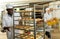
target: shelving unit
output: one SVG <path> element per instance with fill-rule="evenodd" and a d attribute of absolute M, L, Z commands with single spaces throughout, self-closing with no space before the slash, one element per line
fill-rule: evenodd
<path fill-rule="evenodd" d="M 28 8 L 27 7 L 25 7 L 25 10 L 19 10 L 17 13 L 19 13 L 20 16 L 21 17 L 21 19 L 18 18 L 18 20 L 15 20 L 15 17 L 19 17 L 19 16 L 13 16 L 14 18 L 13 20 L 14 22 L 13 22 L 13 39 L 18 38 L 18 39 L 43 39 L 44 37 L 45 28 L 44 28 L 44 21 L 43 22 L 44 6 L 43 5 L 34 4 L 33 7 L 30 7 L 30 6 Z M 42 18 L 38 17 L 38 18 L 36 18 L 37 15 L 36 14 L 38 12 L 38 13 L 43 13 L 43 14 L 41 14 Z M 39 7 L 42 6 L 43 8 L 42 9 L 38 9 L 36 6 L 39 6 Z M 19 24 L 18 25 L 15 25 L 15 21 L 18 21 Z M 15 32 L 15 30 L 19 30 L 18 33 Z M 21 7 L 18 7 L 18 8 L 21 8 Z M 37 9 L 36 8 L 37 8 Z M 16 34 L 17 34 L 17 35 Z"/>

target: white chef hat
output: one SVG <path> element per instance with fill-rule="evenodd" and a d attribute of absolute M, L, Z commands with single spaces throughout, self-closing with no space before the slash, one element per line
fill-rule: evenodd
<path fill-rule="evenodd" d="M 50 10 L 50 8 L 46 8 L 46 12 L 48 10 Z"/>
<path fill-rule="evenodd" d="M 9 4 L 7 4 L 6 7 L 6 9 L 9 9 L 13 8 L 13 5 Z"/>

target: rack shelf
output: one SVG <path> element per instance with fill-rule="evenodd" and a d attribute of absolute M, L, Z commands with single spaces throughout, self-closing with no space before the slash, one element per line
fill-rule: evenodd
<path fill-rule="evenodd" d="M 21 10 L 17 12 L 27 13 L 30 12 L 35 12 L 33 11 L 31 11 Z M 43 10 L 35 10 L 36 13 L 37 12 L 43 12 Z"/>
<path fill-rule="evenodd" d="M 15 36 L 16 32 L 14 32 L 14 39 L 16 38 L 19 38 L 19 39 L 41 39 L 41 36 L 42 38 L 45 38 L 43 37 L 44 36 L 44 33 L 43 32 L 44 32 L 44 23 L 43 23 L 44 21 L 43 21 L 43 18 L 42 19 L 41 18 L 36 18 L 36 15 L 35 15 L 38 12 L 38 13 L 43 13 L 45 11 L 43 10 L 44 7 L 41 9 L 37 9 L 36 6 L 38 6 L 39 7 L 40 5 L 37 4 L 37 5 L 34 5 L 34 7 L 32 7 L 32 10 L 30 10 L 31 9 L 30 5 L 28 9 L 27 8 L 25 8 L 26 10 L 20 10 L 16 12 L 19 12 L 19 13 L 21 16 L 14 16 L 14 19 L 15 17 L 21 17 L 21 19 L 20 20 L 18 19 L 18 20 L 13 20 L 13 21 L 18 21 L 19 23 L 18 25 L 14 25 L 13 29 L 14 28 L 14 31 L 15 31 L 16 28 L 17 30 L 23 30 L 24 32 L 22 35 L 20 34 L 19 35 Z M 33 34 L 31 35 L 31 32 L 33 32 Z M 26 31 L 30 33 L 26 33 Z M 40 34 L 40 33 L 43 33 L 43 34 Z M 32 17 L 32 16 L 34 16 Z M 39 33 L 37 34 L 37 33 Z M 26 35 L 26 34 L 28 34 Z M 19 7 L 20 8 L 20 7 Z M 29 9 L 29 10 L 28 9 Z M 40 14 L 39 15 L 40 15 Z"/>
<path fill-rule="evenodd" d="M 17 36 L 16 37 L 16 38 L 27 39 L 34 39 L 34 35 L 33 34 L 31 35 L 21 34 Z M 41 33 L 37 33 L 36 37 L 38 37 L 35 39 L 39 39 L 43 36 L 39 36 L 42 34 Z"/>

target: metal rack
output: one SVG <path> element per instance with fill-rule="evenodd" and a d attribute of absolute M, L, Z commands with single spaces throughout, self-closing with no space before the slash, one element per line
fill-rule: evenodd
<path fill-rule="evenodd" d="M 44 21 L 42 21 L 43 20 L 43 17 L 44 15 L 42 15 L 42 19 L 39 18 L 37 20 L 36 15 L 35 15 L 38 11 L 39 13 L 43 13 L 44 14 L 44 6 L 42 5 L 35 4 L 33 5 L 32 10 L 21 10 L 17 12 L 20 14 L 21 18 L 20 20 L 18 20 L 19 21 L 19 24 L 18 25 L 15 25 L 15 21 L 17 21 L 17 20 L 15 20 L 15 17 L 19 17 L 19 16 L 13 16 L 13 39 L 18 38 L 18 39 L 42 39 L 42 38 L 45 39 L 44 37 L 45 37 L 44 32 L 45 32 L 45 28 L 44 28 Z M 42 6 L 43 7 L 42 10 L 40 9 L 39 10 L 36 10 L 36 6 Z M 15 32 L 16 28 L 17 30 L 22 30 L 18 33 Z M 15 10 L 13 9 L 15 14 Z M 38 26 L 38 24 L 42 24 Z M 21 31 L 23 34 L 20 33 Z M 31 8 L 30 6 L 28 8 Z M 21 7 L 18 7 L 18 8 L 21 8 Z M 16 33 L 17 35 L 15 35 Z M 25 8 L 26 9 L 27 7 Z M 28 14 L 28 13 L 30 13 Z M 25 16 L 27 16 L 25 17 Z M 31 22 L 33 22 L 31 23 Z M 38 23 L 38 22 L 40 22 Z M 27 14 L 27 15 L 26 14 Z M 32 16 L 33 16 L 33 17 Z M 22 31 L 23 31 L 23 32 Z"/>

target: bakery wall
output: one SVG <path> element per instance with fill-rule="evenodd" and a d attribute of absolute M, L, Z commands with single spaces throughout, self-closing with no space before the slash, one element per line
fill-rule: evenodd
<path fill-rule="evenodd" d="M 30 3 L 30 2 L 43 2 L 43 1 L 54 1 L 54 0 L 0 0 L 0 10 L 1 10 L 1 7 L 5 14 L 6 13 L 6 4 L 9 4 L 10 3 L 13 4 L 14 6 L 17 6 L 20 5 L 21 6 L 21 5 L 28 5 L 28 3 Z M 0 12 L 1 12 L 1 11 Z"/>
<path fill-rule="evenodd" d="M 57 2 L 53 2 L 49 4 L 49 8 L 50 7 L 54 9 L 53 12 L 53 17 L 58 17 L 56 18 L 60 19 L 60 1 L 55 1 Z"/>

